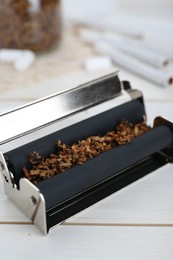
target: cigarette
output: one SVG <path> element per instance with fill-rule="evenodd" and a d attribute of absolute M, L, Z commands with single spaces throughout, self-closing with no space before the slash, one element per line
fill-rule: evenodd
<path fill-rule="evenodd" d="M 86 30 L 81 30 L 80 34 L 80 38 L 89 43 L 94 43 L 99 40 L 102 40 L 115 47 L 130 55 L 135 57 L 143 61 L 156 67 L 161 68 L 166 66 L 170 64 L 171 60 L 164 54 L 158 52 L 152 49 L 149 49 L 143 44 L 136 40 L 132 40 L 126 37 L 123 37 L 111 32 L 107 32 L 103 33 L 89 29 L 84 29 Z"/>
<path fill-rule="evenodd" d="M 98 29 L 105 30 L 111 30 L 121 34 L 135 38 L 142 38 L 143 36 L 144 35 L 140 32 L 142 31 L 137 28 L 134 28 L 134 26 L 126 24 L 116 20 L 106 19 L 97 19 L 93 18 L 87 19 L 89 18 L 84 18 L 83 21 L 83 23 L 87 25 Z"/>
<path fill-rule="evenodd" d="M 171 30 L 168 35 L 168 32 L 164 32 L 163 30 L 154 30 L 156 31 L 148 30 L 144 30 L 143 38 L 146 40 L 150 41 L 154 41 L 161 42 L 167 45 L 168 44 L 172 45 L 173 43 L 173 39 L 172 32 Z"/>
<path fill-rule="evenodd" d="M 142 46 L 137 46 L 131 42 L 130 44 L 128 41 L 126 43 L 126 39 L 122 37 L 119 37 L 112 33 L 106 33 L 100 38 L 106 42 L 115 47 L 125 52 L 126 53 L 139 59 L 156 67 L 161 68 L 169 64 L 170 62 L 169 58 L 163 54 L 157 53 Z"/>
<path fill-rule="evenodd" d="M 170 87 L 173 83 L 173 77 L 166 72 L 157 69 L 140 61 L 133 58 L 130 55 L 122 53 L 122 52 L 114 48 L 108 44 L 102 41 L 98 41 L 94 46 L 95 50 L 99 52 L 100 53 L 110 55 L 111 58 L 113 62 L 125 69 L 134 73 L 146 79 L 163 87 Z"/>
<path fill-rule="evenodd" d="M 98 29 L 104 31 L 111 31 L 119 34 L 126 37 L 129 37 L 130 42 L 131 40 L 142 45 L 146 47 L 147 43 L 146 42 L 148 39 L 151 43 L 151 41 L 155 41 L 155 43 L 153 49 L 155 52 L 156 50 L 161 53 L 164 54 L 172 60 L 173 60 L 173 52 L 172 48 L 168 48 L 168 44 L 170 44 L 173 42 L 173 38 L 171 35 L 171 37 L 160 31 L 157 34 L 150 30 L 145 28 L 138 28 L 138 26 L 134 27 L 132 23 L 125 23 L 121 21 L 113 19 L 109 19 L 113 17 L 111 17 L 108 19 L 105 18 L 101 19 L 89 19 L 85 17 L 84 19 L 83 17 L 83 23 L 93 28 Z M 164 43 L 163 47 L 159 46 L 160 42 Z M 141 42 L 144 41 L 145 39 L 145 42 Z"/>
<path fill-rule="evenodd" d="M 158 40 L 157 43 L 154 41 L 149 40 L 151 41 L 149 41 L 145 40 L 147 41 L 132 39 L 126 38 L 126 40 L 127 44 L 132 45 L 138 47 L 142 47 L 146 49 L 148 49 L 156 53 L 158 53 L 164 55 L 169 58 L 169 60 L 173 61 L 173 48 L 172 48 L 166 44 L 161 43 L 163 44 L 161 44 Z"/>
<path fill-rule="evenodd" d="M 95 28 L 103 30 L 110 30 L 132 38 L 141 39 L 147 39 L 152 40 L 163 41 L 164 43 L 168 43 L 172 44 L 173 43 L 172 30 L 172 28 L 169 33 L 165 32 L 164 28 L 158 28 L 161 30 L 155 31 L 157 30 L 153 31 L 152 28 L 147 27 L 147 29 L 145 25 L 139 23 L 139 25 L 129 20 L 128 21 L 123 19 L 118 19 L 114 16 L 109 16 L 111 17 L 100 17 L 100 19 L 96 18 L 83 18 L 83 23 L 89 26 L 95 27 Z"/>

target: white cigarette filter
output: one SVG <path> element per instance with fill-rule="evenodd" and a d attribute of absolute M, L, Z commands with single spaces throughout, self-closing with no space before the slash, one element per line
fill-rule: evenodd
<path fill-rule="evenodd" d="M 102 54 L 106 54 L 110 56 L 113 62 L 118 65 L 125 69 L 134 73 L 142 77 L 159 85 L 163 87 L 169 87 L 173 85 L 173 76 L 169 74 L 168 73 L 168 72 L 157 69 L 138 60 L 133 58 L 129 55 L 125 54 L 121 51 L 114 48 L 107 43 L 106 43 L 102 41 L 98 41 L 94 46 L 95 50 Z"/>
<path fill-rule="evenodd" d="M 112 64 L 111 58 L 107 55 L 103 55 L 105 56 L 93 57 L 95 58 L 89 58 L 85 60 L 84 65 L 86 70 L 91 71 L 98 70 L 107 69 L 111 68 Z"/>
<path fill-rule="evenodd" d="M 1 49 L 0 52 L 0 62 L 11 63 L 15 66 L 14 67 L 17 71 L 21 71 L 21 72 L 26 70 L 32 65 L 35 60 L 36 56 L 35 56 L 34 52 L 33 52 L 29 50 L 25 50 L 9 49 Z"/>
<path fill-rule="evenodd" d="M 155 52 L 152 50 L 146 49 L 145 47 L 133 44 L 134 43 L 127 40 L 129 39 L 124 38 L 119 36 L 119 37 L 112 33 L 104 33 L 101 38 L 106 42 L 115 47 L 123 51 L 128 54 L 137 58 L 143 61 L 156 67 L 161 68 L 169 64 L 170 62 L 169 58 L 165 55 Z"/>
<path fill-rule="evenodd" d="M 10 49 L 1 49 L 0 52 L 0 62 L 11 63 L 12 63 L 21 56 L 23 52 L 22 50 Z"/>
<path fill-rule="evenodd" d="M 16 60 L 14 63 L 14 66 L 17 71 L 21 71 L 22 72 L 26 70 L 32 65 L 35 60 L 35 55 L 32 51 L 28 50 L 26 51 L 24 51 L 22 55 L 17 59 Z"/>

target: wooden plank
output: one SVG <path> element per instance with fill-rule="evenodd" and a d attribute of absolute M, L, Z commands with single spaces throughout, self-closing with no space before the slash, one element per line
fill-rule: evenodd
<path fill-rule="evenodd" d="M 0 225 L 0 233 L 4 235 L 0 237 L 0 244 L 1 258 L 5 260 L 10 259 L 16 260 L 31 259 L 40 259 L 44 260 L 51 259 L 73 259 L 71 260 L 84 259 L 97 260 L 107 259 L 111 260 L 118 259 L 149 260 L 147 259 L 156 260 L 172 260 L 173 256 L 173 228 L 167 228 L 130 227 L 84 227 L 64 226 L 62 225 L 51 231 L 47 237 L 42 236 L 38 230 L 34 226 L 22 225 Z"/>

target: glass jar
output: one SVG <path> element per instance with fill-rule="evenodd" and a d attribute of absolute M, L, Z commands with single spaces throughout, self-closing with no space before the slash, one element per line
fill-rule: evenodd
<path fill-rule="evenodd" d="M 29 49 L 37 52 L 40 51 L 44 51 L 55 45 L 60 39 L 61 29 L 61 13 L 60 0 L 0 0 L 0 48 L 4 48 Z"/>

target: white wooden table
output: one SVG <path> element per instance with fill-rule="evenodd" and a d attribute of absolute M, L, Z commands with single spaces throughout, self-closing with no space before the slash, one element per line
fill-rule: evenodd
<path fill-rule="evenodd" d="M 159 259 L 173 259 L 173 165 L 167 165 L 117 192 L 103 201 L 68 220 L 51 230 L 48 236 L 43 236 L 39 230 L 5 197 L 3 187 L 2 179 L 0 177 L 0 259 L 6 260 L 13 259 L 17 260 L 46 259 L 81 259 L 100 259 L 138 259 L 150 260 Z M 50 77 L 49 80 L 29 82 L 28 87 L 13 88 L 2 92 L 0 98 L 0 113 L 8 109 L 56 92 L 62 89 L 68 88 L 118 69 L 112 66 L 111 71 L 103 71 L 87 72 L 80 67 L 74 71 L 54 77 Z M 126 72 L 120 69 L 119 76 L 121 80 L 129 80 L 134 88 L 141 89 L 144 94 L 149 124 L 155 116 L 161 115 L 173 121 L 173 89 L 162 89 L 155 85 Z"/>

